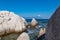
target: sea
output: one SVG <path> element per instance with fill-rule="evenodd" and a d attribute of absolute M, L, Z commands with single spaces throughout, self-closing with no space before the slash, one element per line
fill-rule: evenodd
<path fill-rule="evenodd" d="M 38 24 L 35 29 L 31 29 L 30 26 L 28 27 L 26 32 L 29 34 L 30 38 L 30 40 L 37 40 L 38 36 L 37 38 L 39 32 L 41 28 L 46 28 L 47 27 L 48 19 L 36 19 L 37 22 L 39 22 L 39 26 Z M 32 20 L 33 19 L 26 19 L 27 23 L 30 24 Z M 39 40 L 44 40 L 44 38 L 43 38 Z"/>
<path fill-rule="evenodd" d="M 46 26 L 48 22 L 48 19 L 36 19 L 36 21 L 40 23 L 38 24 L 43 27 L 47 27 Z M 27 23 L 30 24 L 30 22 L 33 20 L 31 19 L 26 19 Z"/>

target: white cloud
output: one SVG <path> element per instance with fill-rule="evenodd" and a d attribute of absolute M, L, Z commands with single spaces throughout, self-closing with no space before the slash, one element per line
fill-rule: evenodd
<path fill-rule="evenodd" d="M 41 15 L 36 15 L 39 17 L 41 17 Z"/>

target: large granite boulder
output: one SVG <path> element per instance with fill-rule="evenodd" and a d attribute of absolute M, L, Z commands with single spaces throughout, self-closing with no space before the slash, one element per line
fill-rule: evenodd
<path fill-rule="evenodd" d="M 18 36 L 19 34 L 20 36 L 20 33 L 24 32 L 26 30 L 26 26 L 27 24 L 24 18 L 19 16 L 15 14 L 13 13 L 15 12 L 4 11 L 0 11 L 0 36 L 2 40 L 5 40 L 9 39 L 10 40 L 11 38 L 15 38 L 15 39 L 16 40 L 16 39 Z"/>
<path fill-rule="evenodd" d="M 60 40 L 60 5 L 58 9 L 57 7 L 57 9 L 50 19 L 49 20 L 46 30 L 46 40 Z"/>

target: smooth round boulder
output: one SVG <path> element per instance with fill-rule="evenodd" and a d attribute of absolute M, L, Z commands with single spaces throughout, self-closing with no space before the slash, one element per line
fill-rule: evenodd
<path fill-rule="evenodd" d="M 30 40 L 29 35 L 27 33 L 23 32 L 17 39 L 18 40 Z"/>
<path fill-rule="evenodd" d="M 13 13 L 15 12 L 4 11 L 0 11 L 0 36 L 5 34 L 12 33 L 17 33 L 22 32 L 26 30 L 26 24 L 27 26 L 25 19 L 24 18 L 19 16 L 15 14 Z"/>

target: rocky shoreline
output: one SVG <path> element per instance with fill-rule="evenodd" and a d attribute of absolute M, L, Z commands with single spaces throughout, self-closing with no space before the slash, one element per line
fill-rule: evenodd
<path fill-rule="evenodd" d="M 15 14 L 13 13 L 15 12 L 4 11 L 0 11 L 0 40 L 30 40 L 30 37 L 32 37 L 33 34 L 34 32 L 33 31 L 35 31 L 37 25 L 39 24 L 38 21 L 34 20 L 36 19 L 34 17 L 29 25 L 24 18 L 19 16 Z M 30 25 L 31 30 L 29 31 L 33 32 L 33 33 L 31 33 L 29 34 L 25 31 L 29 28 Z M 43 31 L 44 29 L 40 30 L 41 32 L 38 34 L 41 35 L 45 34 L 43 32 L 45 31 Z M 42 32 L 43 34 L 39 34 Z M 31 35 L 32 36 L 28 36 L 30 35 Z M 35 35 L 37 36 L 39 35 Z M 38 30 L 37 29 L 37 31 L 38 31 Z M 22 35 L 23 35 L 23 36 L 22 37 Z M 24 35 L 25 35 L 25 36 L 24 37 Z M 36 38 L 37 38 L 38 37 L 36 37 Z"/>
<path fill-rule="evenodd" d="M 60 28 L 60 23 L 59 25 L 60 21 L 60 17 L 59 19 L 60 15 L 60 6 L 52 16 L 49 21 L 46 28 L 45 28 L 41 26 L 42 27 L 38 26 L 39 24 L 38 20 L 37 22 L 35 18 L 34 17 L 29 25 L 24 18 L 17 15 L 12 12 L 6 11 L 0 11 L 0 40 L 60 40 L 60 32 L 59 34 L 60 30 L 59 32 Z M 38 28 L 37 29 L 37 27 L 38 27 Z"/>

